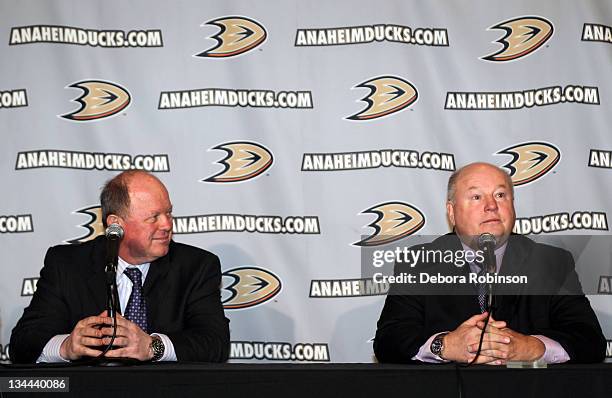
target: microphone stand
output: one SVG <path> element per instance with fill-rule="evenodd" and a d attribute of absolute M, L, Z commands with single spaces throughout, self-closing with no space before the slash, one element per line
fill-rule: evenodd
<path fill-rule="evenodd" d="M 487 275 L 492 275 L 497 271 L 496 259 L 494 251 L 494 247 L 489 245 L 485 245 L 484 249 L 486 261 L 487 269 Z M 488 293 L 487 308 L 489 313 L 489 317 L 491 317 L 494 311 L 494 304 L 495 306 L 493 283 L 490 278 L 488 285 Z"/>
<path fill-rule="evenodd" d="M 98 357 L 98 365 L 103 366 L 120 366 L 124 365 L 121 361 L 113 360 L 108 360 L 103 356 L 113 347 L 112 345 L 116 336 L 117 314 L 121 314 L 116 279 L 118 256 L 113 248 L 113 246 L 118 244 L 116 236 L 107 237 L 107 258 L 105 270 L 106 277 L 107 297 L 107 315 L 113 319 L 113 334 L 111 337 L 111 341 Z"/>
<path fill-rule="evenodd" d="M 119 300 L 118 295 L 118 291 L 116 281 L 117 257 L 115 257 L 113 261 L 108 262 L 105 269 L 106 278 L 107 294 L 107 309 L 109 317 L 116 318 L 116 314 L 120 312 Z"/>
<path fill-rule="evenodd" d="M 484 264 L 481 266 L 486 267 L 486 272 L 487 276 L 495 273 L 497 269 L 497 266 L 495 254 L 495 238 L 489 234 L 483 234 L 479 239 L 478 245 L 484 253 Z M 480 355 L 484 336 L 487 326 L 495 308 L 492 279 L 487 286 L 488 287 L 487 310 L 488 314 L 484 322 L 484 326 L 481 332 L 476 355 L 465 367 L 471 366 L 477 360 Z M 484 235 L 490 235 L 492 240 L 487 239 L 481 243 L 480 240 Z"/>

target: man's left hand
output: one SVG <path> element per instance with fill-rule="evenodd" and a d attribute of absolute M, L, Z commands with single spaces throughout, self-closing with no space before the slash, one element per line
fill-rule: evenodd
<path fill-rule="evenodd" d="M 493 355 L 491 350 L 483 342 L 482 352 L 483 354 L 497 357 L 503 365 L 508 361 L 533 361 L 537 360 L 543 356 L 546 348 L 543 342 L 537 338 L 529 335 L 525 335 L 508 328 L 501 329 L 510 335 L 510 342 L 496 347 L 497 354 Z M 478 348 L 478 344 L 473 344 L 469 346 L 469 352 L 475 353 Z M 481 328 L 485 325 L 479 326 Z"/>
<path fill-rule="evenodd" d="M 108 351 L 105 356 L 109 358 L 130 358 L 145 361 L 151 360 L 153 354 L 151 348 L 152 337 L 145 332 L 137 325 L 118 314 L 117 317 L 117 331 L 113 346 L 120 347 Z M 104 343 L 109 345 L 114 328 L 110 327 L 106 327 L 102 329 L 104 335 L 109 336 L 104 338 Z"/>

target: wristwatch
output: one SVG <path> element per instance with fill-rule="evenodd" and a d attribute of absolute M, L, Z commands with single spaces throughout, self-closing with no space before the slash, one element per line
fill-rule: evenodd
<path fill-rule="evenodd" d="M 441 355 L 444 348 L 444 337 L 449 333 L 447 332 L 439 334 L 435 337 L 430 346 L 430 351 L 435 355 L 441 358 L 443 357 Z"/>
<path fill-rule="evenodd" d="M 152 361 L 159 361 L 163 356 L 165 349 L 165 347 L 163 341 L 157 336 L 152 336 L 152 341 L 150 345 L 150 347 L 153 353 Z"/>

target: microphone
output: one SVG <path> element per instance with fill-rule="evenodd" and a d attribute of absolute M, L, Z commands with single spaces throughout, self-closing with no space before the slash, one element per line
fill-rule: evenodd
<path fill-rule="evenodd" d="M 490 233 L 482 233 L 478 238 L 477 243 L 479 250 L 483 251 L 484 255 L 484 265 L 488 273 L 492 273 L 496 272 L 497 268 L 496 260 L 494 251 L 497 242 L 495 236 Z"/>
<path fill-rule="evenodd" d="M 105 271 L 106 273 L 107 295 L 107 309 L 109 317 L 115 317 L 116 313 L 120 313 L 120 309 L 116 281 L 116 271 L 118 260 L 118 256 L 119 244 L 124 234 L 124 230 L 119 224 L 113 223 L 107 227 L 105 233 L 107 240 L 106 265 Z"/>
<path fill-rule="evenodd" d="M 123 238 L 124 232 L 123 228 L 118 224 L 117 223 L 113 223 L 106 228 L 105 233 L 105 234 L 108 239 L 115 240 L 119 240 Z"/>
<path fill-rule="evenodd" d="M 106 262 L 107 266 L 111 265 L 116 267 L 118 259 L 118 254 L 119 244 L 124 234 L 124 230 L 119 224 L 113 223 L 108 226 L 105 231 L 105 235 L 107 239 L 107 251 Z"/>

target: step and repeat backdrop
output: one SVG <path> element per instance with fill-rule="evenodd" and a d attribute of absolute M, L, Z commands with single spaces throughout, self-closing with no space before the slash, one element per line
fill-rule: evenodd
<path fill-rule="evenodd" d="M 141 169 L 152 172 L 167 185 L 173 202 L 175 240 L 211 250 L 221 258 L 223 275 L 222 300 L 231 323 L 232 361 L 373 362 L 372 341 L 386 290 L 361 275 L 362 250 L 416 235 L 444 234 L 449 231 L 444 208 L 446 181 L 454 170 L 471 161 L 487 161 L 506 168 L 516 185 L 517 234 L 610 234 L 609 215 L 612 210 L 612 4 L 599 1 L 332 1 L 59 1 L 3 0 L 0 5 L 0 114 L 2 137 L 0 215 L 0 348 L 6 362 L 11 330 L 34 294 L 47 247 L 87 241 L 102 232 L 98 197 L 102 183 L 122 170 Z M 612 339 L 612 272 L 595 276 L 599 294 L 589 296 L 607 336 Z"/>

